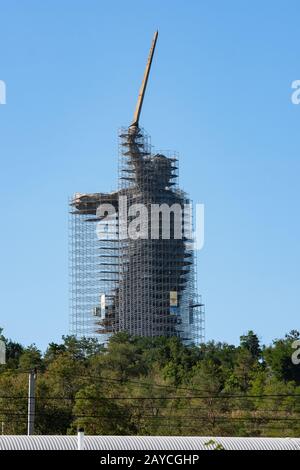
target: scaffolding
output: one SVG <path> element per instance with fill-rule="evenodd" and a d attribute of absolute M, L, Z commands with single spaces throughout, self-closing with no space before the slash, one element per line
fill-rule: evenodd
<path fill-rule="evenodd" d="M 101 218 L 97 217 L 97 208 L 102 204 L 115 204 L 116 194 L 104 194 L 98 193 L 88 194 L 76 193 L 70 198 L 69 205 L 70 209 L 69 226 L 69 261 L 70 283 L 70 333 L 78 337 L 91 337 L 98 336 L 98 327 L 99 319 L 106 308 L 106 314 L 114 316 L 114 300 L 116 295 L 118 282 L 118 240 L 114 237 L 101 238 L 102 227 Z M 105 333 L 112 333 L 117 330 L 112 327 L 102 331 L 104 343 L 106 340 Z"/>
<path fill-rule="evenodd" d="M 204 306 L 197 294 L 195 254 L 192 231 L 192 210 L 185 210 L 192 205 L 188 195 L 178 187 L 178 154 L 170 152 L 155 153 L 148 135 L 138 124 L 158 34 L 156 31 L 153 39 L 132 123 L 128 128 L 122 128 L 119 133 L 118 189 L 112 193 L 75 194 L 70 200 L 70 304 L 71 308 L 70 321 L 71 333 L 77 336 L 97 336 L 105 343 L 111 334 L 120 331 L 126 331 L 132 335 L 153 337 L 160 336 L 178 336 L 187 344 L 199 344 L 204 341 Z M 163 212 L 167 207 L 168 218 L 166 223 Z"/>
<path fill-rule="evenodd" d="M 70 250 L 71 272 L 71 333 L 80 336 L 100 336 L 104 343 L 113 332 L 126 331 L 132 335 L 147 336 L 178 336 L 187 344 L 198 344 L 204 340 L 204 307 L 197 295 L 195 260 L 192 239 L 185 236 L 185 224 L 189 223 L 191 214 L 184 215 L 182 219 L 182 236 L 179 240 L 175 236 L 175 218 L 170 210 L 170 228 L 169 238 L 164 238 L 161 217 L 157 226 L 157 220 L 152 220 L 152 206 L 160 208 L 164 205 L 170 208 L 175 204 L 183 210 L 191 203 L 186 193 L 178 189 L 178 155 L 169 152 L 155 153 L 151 145 L 149 136 L 142 129 L 122 128 L 119 133 L 119 166 L 118 191 L 107 194 L 103 193 L 85 194 L 77 193 L 70 199 L 71 215 Z M 136 213 L 132 214 L 132 207 L 143 208 L 148 216 L 143 218 L 139 212 L 138 235 L 133 237 L 130 233 L 130 224 L 135 221 Z M 103 204 L 109 204 L 115 209 L 115 215 L 99 214 L 98 209 Z M 154 231 L 156 238 L 152 237 Z"/>

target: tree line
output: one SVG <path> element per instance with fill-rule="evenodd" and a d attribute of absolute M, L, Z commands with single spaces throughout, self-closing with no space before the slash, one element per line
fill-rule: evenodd
<path fill-rule="evenodd" d="M 4 434 L 25 434 L 27 417 L 28 371 L 37 368 L 35 434 L 74 434 L 78 427 L 84 427 L 86 433 L 92 435 L 175 435 L 300 437 L 300 365 L 294 364 L 291 358 L 294 351 L 292 345 L 300 336 L 299 331 L 293 330 L 283 338 L 274 340 L 270 346 L 261 345 L 256 334 L 252 330 L 240 337 L 239 346 L 211 341 L 196 347 L 186 346 L 177 338 L 158 337 L 154 338 L 132 337 L 123 332 L 113 335 L 105 347 L 95 339 L 77 339 L 72 336 L 64 336 L 60 344 L 50 343 L 44 354 L 34 345 L 27 347 L 4 337 L 0 330 L 0 338 L 6 342 L 7 364 L 0 366 L 0 428 Z"/>

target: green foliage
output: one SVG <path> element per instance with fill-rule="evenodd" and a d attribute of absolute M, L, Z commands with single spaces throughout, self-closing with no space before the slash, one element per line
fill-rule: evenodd
<path fill-rule="evenodd" d="M 34 344 L 33 344 L 23 350 L 19 358 L 19 366 L 21 369 L 28 370 L 28 371 L 35 368 L 41 368 L 42 366 L 42 357 L 41 353 Z"/>
<path fill-rule="evenodd" d="M 97 435 L 97 434 L 118 435 L 131 434 L 133 430 L 131 425 L 130 416 L 130 409 L 122 404 L 114 400 L 114 394 L 107 390 L 101 384 L 97 384 L 87 385 L 78 392 L 75 397 L 75 404 L 73 409 L 73 413 L 76 418 L 73 425 L 74 430 L 79 427 L 83 427 L 88 434 Z"/>
<path fill-rule="evenodd" d="M 204 443 L 204 445 L 213 450 L 225 450 L 223 446 L 219 443 L 212 439 L 210 439 L 210 440 Z"/>
<path fill-rule="evenodd" d="M 286 335 L 284 339 L 278 339 L 274 341 L 272 346 L 264 349 L 263 355 L 267 365 L 272 371 L 279 380 L 288 381 L 294 381 L 300 385 L 300 366 L 292 363 L 291 358 L 294 351 L 292 347 L 292 343 L 299 338 L 299 333 L 297 330 L 293 330 L 288 334 Z"/>
<path fill-rule="evenodd" d="M 6 362 L 9 368 L 17 368 L 19 364 L 20 358 L 24 350 L 23 346 L 21 344 L 14 342 L 10 340 L 5 340 L 6 346 Z"/>
<path fill-rule="evenodd" d="M 292 343 L 299 338 L 299 332 L 294 330 L 282 339 L 277 339 L 269 346 L 261 346 L 256 334 L 251 331 L 241 337 L 239 346 L 211 341 L 197 348 L 184 346 L 179 339 L 162 337 L 152 338 L 132 337 L 124 332 L 113 335 L 105 348 L 94 339 L 77 339 L 73 336 L 65 336 L 60 344 L 50 343 L 43 356 L 35 345 L 26 347 L 5 338 L 0 328 L 0 336 L 5 340 L 7 351 L 7 364 L 0 367 L 0 418 L 6 434 L 26 434 L 28 370 L 37 367 L 36 398 L 36 420 L 35 433 L 40 434 L 73 434 L 78 427 L 84 427 L 87 434 L 193 435 L 216 436 L 300 436 L 300 367 L 292 363 L 291 358 L 293 352 Z M 214 444 L 213 448 L 218 450 L 220 446 Z"/>
<path fill-rule="evenodd" d="M 242 348 L 248 350 L 253 358 L 259 358 L 261 354 L 261 350 L 258 337 L 257 336 L 251 329 L 247 334 L 240 337 L 240 344 Z"/>

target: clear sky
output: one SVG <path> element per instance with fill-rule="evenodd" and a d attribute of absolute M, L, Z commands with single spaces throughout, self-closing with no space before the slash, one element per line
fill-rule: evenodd
<path fill-rule="evenodd" d="M 199 288 L 206 306 L 206 338 L 237 343 L 241 334 L 252 328 L 266 343 L 294 328 L 299 328 L 300 223 L 299 218 L 299 137 L 300 107 L 291 103 L 291 82 L 300 78 L 299 41 L 299 1 L 169 0 L 161 1 L 37 0 L 0 0 L 0 78 L 7 84 L 7 105 L 0 105 L 0 204 L 1 212 L 0 253 L 0 323 L 6 335 L 26 344 L 35 342 L 42 349 L 68 332 L 68 197 L 74 192 L 109 191 L 117 186 L 117 132 L 119 127 L 130 124 L 154 29 L 159 28 L 159 38 L 140 124 L 152 135 L 152 143 L 159 149 L 174 149 L 180 153 L 180 183 L 196 202 L 204 203 L 206 212 L 205 247 L 198 255 Z"/>

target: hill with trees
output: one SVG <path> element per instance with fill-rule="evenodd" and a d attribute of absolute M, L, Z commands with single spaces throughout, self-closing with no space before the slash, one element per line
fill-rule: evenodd
<path fill-rule="evenodd" d="M 37 367 L 35 434 L 74 434 L 78 426 L 83 426 L 87 434 L 124 435 L 191 435 L 220 436 L 289 436 L 300 437 L 300 365 L 293 364 L 291 357 L 294 351 L 292 343 L 300 338 L 299 331 L 293 330 L 282 339 L 274 340 L 270 346 L 262 346 L 253 330 L 241 337 L 239 346 L 211 341 L 198 347 L 186 347 L 176 338 L 153 338 L 131 337 L 125 333 L 119 333 L 113 336 L 105 348 L 94 339 L 77 339 L 71 336 L 63 337 L 61 344 L 51 343 L 43 355 L 35 345 L 25 347 L 0 335 L 6 344 L 7 364 L 0 366 L 0 421 L 4 434 L 26 434 L 28 381 L 28 371 Z"/>

